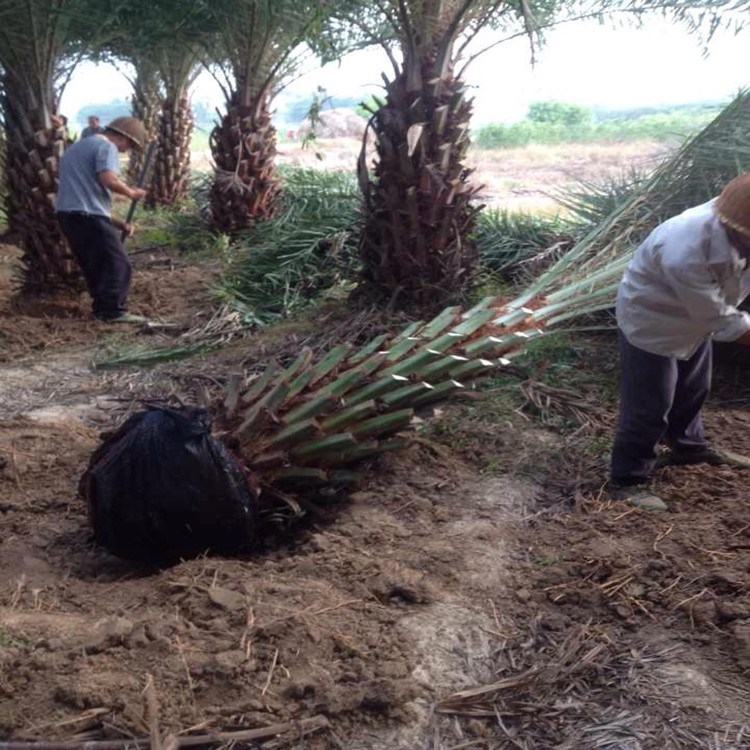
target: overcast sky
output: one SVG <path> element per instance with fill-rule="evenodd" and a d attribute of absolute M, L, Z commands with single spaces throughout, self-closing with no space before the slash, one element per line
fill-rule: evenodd
<path fill-rule="evenodd" d="M 736 36 L 720 32 L 711 43 L 706 57 L 697 38 L 664 21 L 654 21 L 640 29 L 608 29 L 594 22 L 571 24 L 548 33 L 547 44 L 540 53 L 535 68 L 531 67 L 528 43 L 521 38 L 499 46 L 474 62 L 465 78 L 476 89 L 475 123 L 522 119 L 531 101 L 554 100 L 614 108 L 727 99 L 750 82 L 750 29 Z M 350 55 L 341 65 L 316 66 L 289 87 L 291 92 L 312 94 L 318 85 L 323 85 L 331 94 L 366 95 L 378 92 L 381 71 L 388 71 L 390 66 L 382 52 L 371 50 Z M 76 71 L 63 97 L 60 111 L 74 115 L 86 103 L 127 97 L 131 93 L 128 82 L 110 66 L 96 66 L 86 63 Z M 209 75 L 203 73 L 196 84 L 193 99 L 208 102 L 212 108 L 222 104 L 220 92 Z"/>

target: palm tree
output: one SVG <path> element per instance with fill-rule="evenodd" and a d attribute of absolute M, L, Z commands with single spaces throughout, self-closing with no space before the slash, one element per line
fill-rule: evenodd
<path fill-rule="evenodd" d="M 156 127 L 157 147 L 152 180 L 147 200 L 149 206 L 171 206 L 180 201 L 187 193 L 190 170 L 190 146 L 193 129 L 193 114 L 190 99 L 190 89 L 200 70 L 197 55 L 193 48 L 178 42 L 173 44 L 166 43 L 159 51 L 158 57 L 159 93 L 159 113 Z"/>
<path fill-rule="evenodd" d="M 176 410 L 161 424 L 183 424 L 177 430 L 169 426 L 156 438 L 166 444 L 184 434 L 190 441 L 189 450 L 171 451 L 167 460 L 180 453 L 184 472 L 164 472 L 164 456 L 141 448 L 152 444 L 156 426 L 145 443 L 128 434 L 146 421 L 154 426 L 154 413 L 136 414 L 95 452 L 79 486 L 89 507 L 96 540 L 116 554 L 127 557 L 170 562 L 204 552 L 207 548 L 227 554 L 248 550 L 257 539 L 257 524 L 289 520 L 302 514 L 317 489 L 329 493 L 357 481 L 362 461 L 402 447 L 416 410 L 441 401 L 465 389 L 467 383 L 509 364 L 502 356 L 527 339 L 512 334 L 499 338 L 489 336 L 499 330 L 492 322 L 504 311 L 487 302 L 465 313 L 458 307 L 448 308 L 430 322 L 417 322 L 396 336 L 381 335 L 357 350 L 346 344 L 335 347 L 316 361 L 310 348 L 303 349 L 285 368 L 275 363 L 249 380 L 239 373 L 231 377 L 226 393 L 211 406 L 216 441 L 207 438 L 205 415 L 193 407 Z M 160 476 L 169 478 L 167 492 L 159 483 Z M 177 498 L 195 497 L 195 502 L 176 502 Z M 130 471 L 134 461 L 138 461 L 139 473 Z"/>
<path fill-rule="evenodd" d="M 132 113 L 144 122 L 150 138 L 156 139 L 158 144 L 147 205 L 172 205 L 185 196 L 189 176 L 190 152 L 193 118 L 189 95 L 190 87 L 199 71 L 198 40 L 210 33 L 209 18 L 203 0 L 164 0 L 156 5 L 149 0 L 126 0 L 118 9 L 116 27 L 107 42 L 107 54 L 115 66 L 124 61 L 131 69 L 125 73 L 133 88 Z M 132 180 L 141 172 L 143 153 L 133 153 L 128 171 Z"/>
<path fill-rule="evenodd" d="M 127 76 L 133 90 L 131 97 L 132 115 L 142 121 L 145 127 L 148 141 L 152 141 L 156 138 L 158 130 L 160 109 L 159 84 L 158 72 L 155 63 L 147 53 L 134 53 L 129 60 L 134 72 L 132 76 Z M 141 174 L 145 150 L 132 150 L 129 156 L 128 177 L 133 184 Z"/>
<path fill-rule="evenodd" d="M 84 12 L 85 0 L 6 0 L 0 4 L 0 100 L 5 130 L 5 148 L 3 170 L 6 192 L 5 207 L 9 226 L 22 250 L 22 290 L 33 294 L 73 285 L 77 282 L 78 272 L 61 234 L 54 215 L 54 198 L 57 187 L 58 164 L 68 141 L 67 131 L 57 113 L 60 97 L 73 69 L 82 56 L 81 40 L 92 40 L 95 26 L 101 25 L 95 32 L 101 34 L 106 26 L 107 13 L 101 8 L 96 12 Z"/>
<path fill-rule="evenodd" d="M 401 307 L 429 308 L 460 297 L 472 282 L 476 252 L 470 235 L 479 206 L 472 204 L 479 189 L 466 165 L 472 102 L 459 61 L 470 43 L 485 26 L 500 26 L 531 35 L 550 13 L 541 9 L 502 0 L 382 0 L 368 17 L 348 11 L 344 18 L 366 37 L 368 32 L 384 46 L 393 67 L 393 75 L 385 81 L 385 99 L 374 109 L 368 126 L 375 139 L 376 159 L 372 175 L 368 168 L 364 145 L 357 165 L 365 218 L 359 247 L 364 269 L 360 294 Z"/>
<path fill-rule="evenodd" d="M 221 0 L 212 4 L 212 19 L 217 32 L 205 49 L 206 60 L 224 92 L 226 110 L 211 134 L 210 143 L 216 170 L 211 192 L 212 225 L 217 231 L 230 232 L 271 216 L 274 212 L 280 187 L 274 164 L 276 152 L 276 131 L 271 121 L 271 102 L 286 80 L 297 70 L 305 55 L 304 41 L 311 36 L 328 10 L 328 4 L 311 1 L 285 0 Z"/>

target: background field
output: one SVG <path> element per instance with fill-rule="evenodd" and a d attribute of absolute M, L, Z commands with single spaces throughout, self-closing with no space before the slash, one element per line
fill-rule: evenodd
<path fill-rule="evenodd" d="M 509 149 L 490 149 L 474 148 L 470 153 L 469 164 L 475 171 L 475 181 L 485 186 L 479 197 L 487 204 L 516 209 L 549 211 L 557 208 L 552 196 L 556 191 L 568 188 L 582 181 L 604 181 L 637 170 L 648 171 L 670 149 L 668 144 L 651 141 L 637 141 L 626 143 L 551 144 L 535 144 Z M 305 148 L 300 141 L 279 143 L 279 164 L 354 172 L 361 141 L 354 138 L 336 138 L 332 139 L 318 139 Z M 210 154 L 207 148 L 195 148 L 203 141 L 197 138 L 194 142 L 193 162 L 195 169 L 206 170 L 210 169 Z"/>

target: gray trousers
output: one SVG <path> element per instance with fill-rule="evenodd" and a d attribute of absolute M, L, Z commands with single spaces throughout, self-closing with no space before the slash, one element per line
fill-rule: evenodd
<path fill-rule="evenodd" d="M 700 411 L 710 390 L 712 365 L 712 342 L 707 339 L 690 359 L 685 361 L 649 353 L 630 344 L 622 332 L 618 330 L 621 364 L 620 415 L 612 452 L 611 479 L 614 484 L 629 485 L 647 482 L 654 467 L 659 444 L 664 442 L 672 449 L 683 453 L 701 450 L 707 447 Z"/>

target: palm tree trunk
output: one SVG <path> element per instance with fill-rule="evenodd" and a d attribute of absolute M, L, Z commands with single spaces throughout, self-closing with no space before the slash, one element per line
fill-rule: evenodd
<path fill-rule="evenodd" d="M 193 117 L 192 108 L 186 91 L 182 90 L 176 95 L 167 95 L 162 101 L 157 134 L 158 144 L 151 187 L 147 200 L 149 206 L 172 206 L 186 196 L 190 171 L 190 145 L 193 128 Z"/>
<path fill-rule="evenodd" d="M 469 180 L 471 172 L 464 163 L 469 144 L 468 129 L 472 108 L 464 83 L 450 72 L 439 76 L 433 63 L 422 61 L 418 76 L 410 75 L 408 68 L 386 85 L 386 103 L 372 115 L 371 125 L 376 139 L 376 161 L 373 177 L 368 172 L 364 143 L 358 166 L 358 173 L 363 196 L 364 225 L 360 243 L 360 253 L 364 269 L 360 292 L 371 298 L 404 308 L 433 308 L 460 297 L 471 283 L 476 259 L 476 251 L 470 235 L 477 209 L 469 203 L 478 191 Z"/>
<path fill-rule="evenodd" d="M 212 227 L 218 232 L 230 232 L 250 226 L 254 222 L 269 219 L 275 213 L 280 186 L 275 167 L 276 145 L 276 130 L 271 123 L 268 96 L 263 96 L 246 106 L 238 104 L 236 95 L 221 121 L 212 132 L 210 142 L 216 169 L 211 192 L 211 205 Z"/>
<path fill-rule="evenodd" d="M 61 233 L 54 212 L 54 202 L 58 184 L 57 176 L 59 163 L 68 142 L 66 129 L 53 123 L 50 114 L 54 109 L 51 95 L 49 102 L 39 102 L 32 85 L 7 71 L 2 82 L 2 106 L 5 130 L 5 152 L 4 175 L 6 190 L 5 206 L 10 231 L 15 235 L 22 252 L 21 288 L 25 293 L 35 294 L 76 287 L 79 280 L 78 270 Z"/>
<path fill-rule="evenodd" d="M 156 75 L 143 72 L 139 69 L 134 82 L 134 89 L 131 102 L 133 116 L 142 121 L 146 129 L 148 141 L 152 141 L 156 137 L 159 123 L 159 108 L 160 102 L 158 92 L 158 81 Z M 145 150 L 131 150 L 128 171 L 128 176 L 131 183 L 135 184 L 141 172 L 145 155 Z"/>

